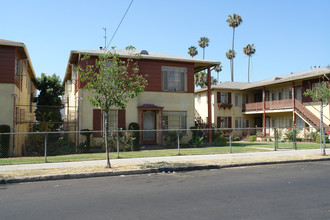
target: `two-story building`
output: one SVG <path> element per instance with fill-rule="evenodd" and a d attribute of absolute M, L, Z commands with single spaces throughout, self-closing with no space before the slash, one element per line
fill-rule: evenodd
<path fill-rule="evenodd" d="M 35 120 L 34 114 L 35 106 L 33 102 L 36 90 L 36 76 L 26 47 L 23 43 L 0 39 L 0 101 L 1 105 L 0 118 L 0 124 L 10 125 L 11 132 L 27 132 L 31 130 L 32 124 Z M 24 154 L 24 143 L 27 135 L 13 135 L 10 141 L 10 155 L 14 155 L 18 156 Z"/>
<path fill-rule="evenodd" d="M 316 128 L 320 126 L 320 103 L 312 100 L 310 96 L 305 96 L 304 92 L 308 89 L 318 86 L 320 82 L 324 80 L 328 81 L 330 74 L 330 67 L 324 67 L 322 68 L 316 68 L 311 70 L 298 73 L 294 73 L 251 83 L 243 82 L 225 82 L 212 86 L 211 90 L 212 110 L 212 126 L 220 128 L 249 128 L 258 127 L 263 128 L 263 132 L 265 136 L 272 135 L 271 127 L 288 128 L 297 127 L 301 128 L 308 127 L 312 127 Z M 208 113 L 206 105 L 207 103 L 207 91 L 205 88 L 195 91 L 195 107 L 198 121 L 207 122 Z M 324 116 L 324 125 L 330 126 L 330 113 L 329 104 L 323 108 Z"/>
<path fill-rule="evenodd" d="M 126 109 L 115 109 L 110 112 L 110 129 L 115 130 L 118 126 L 126 130 L 131 122 L 135 122 L 139 124 L 141 130 L 180 129 L 187 129 L 194 126 L 194 75 L 195 73 L 219 64 L 219 62 L 156 53 L 144 50 L 137 50 L 133 53 L 137 53 L 141 56 L 138 60 L 139 74 L 148 75 L 148 85 L 144 92 L 137 97 L 128 102 Z M 91 129 L 95 131 L 101 131 L 103 124 L 101 110 L 89 103 L 88 96 L 93 95 L 84 88 L 80 80 L 77 70 L 77 66 L 83 66 L 86 64 L 80 59 L 85 55 L 90 55 L 89 63 L 94 61 L 100 55 L 106 52 L 103 50 L 75 50 L 71 52 L 64 81 L 65 87 L 65 118 L 71 130 Z M 162 132 L 141 132 L 141 144 L 162 144 Z M 123 59 L 131 57 L 130 53 L 125 50 L 113 50 Z M 189 137 L 185 136 L 182 141 L 188 141 Z M 94 137 L 98 134 L 94 134 Z"/>

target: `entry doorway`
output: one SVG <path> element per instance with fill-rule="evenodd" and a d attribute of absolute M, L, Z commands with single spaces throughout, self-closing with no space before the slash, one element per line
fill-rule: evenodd
<path fill-rule="evenodd" d="M 143 130 L 155 130 L 156 126 L 156 111 L 143 111 Z M 144 131 L 143 134 L 143 142 L 149 144 L 155 144 L 156 142 L 156 132 L 154 131 Z"/>

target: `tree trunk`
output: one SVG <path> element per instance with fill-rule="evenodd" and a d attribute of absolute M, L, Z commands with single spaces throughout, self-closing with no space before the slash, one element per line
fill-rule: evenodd
<path fill-rule="evenodd" d="M 234 50 L 234 41 L 235 29 L 233 26 L 233 35 L 232 44 L 233 58 L 231 60 L 231 80 L 233 83 L 234 79 L 234 53 L 235 55 Z"/>
<path fill-rule="evenodd" d="M 205 47 L 203 47 L 203 59 L 204 61 L 205 53 Z"/>
<path fill-rule="evenodd" d="M 249 76 L 250 66 L 250 54 L 248 57 L 248 82 L 250 82 Z"/>
<path fill-rule="evenodd" d="M 103 131 L 105 139 L 106 156 L 107 164 L 107 168 L 111 168 L 111 165 L 109 155 L 108 139 L 108 112 L 105 112 L 104 115 L 104 122 L 105 120 Z"/>

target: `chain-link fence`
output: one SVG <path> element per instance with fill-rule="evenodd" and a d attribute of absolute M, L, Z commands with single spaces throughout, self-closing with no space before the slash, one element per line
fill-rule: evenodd
<path fill-rule="evenodd" d="M 289 149 L 307 149 L 320 148 L 320 134 L 319 129 L 311 128 L 233 128 L 191 129 L 147 130 L 123 130 L 109 131 L 108 136 L 110 151 L 120 157 L 121 152 L 148 150 L 171 149 L 177 151 L 177 154 L 203 154 L 226 153 L 236 153 L 266 151 L 282 150 Z M 49 156 L 77 154 L 82 154 L 86 155 L 96 153 L 105 153 L 105 148 L 104 135 L 102 131 L 87 131 L 39 132 L 0 133 L 0 158 L 15 157 L 45 157 L 45 162 Z M 326 134 L 326 142 L 329 143 L 328 135 Z M 212 140 L 208 139 L 211 135 Z M 173 155 L 172 151 L 169 155 Z"/>

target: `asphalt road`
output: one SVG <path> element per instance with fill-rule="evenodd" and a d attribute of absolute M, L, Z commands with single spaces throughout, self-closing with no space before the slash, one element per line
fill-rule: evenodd
<path fill-rule="evenodd" d="M 0 185 L 0 219 L 111 219 L 330 219 L 330 161 L 319 162 L 287 164 L 225 169 L 179 173 L 113 177 L 53 181 L 17 184 Z"/>

